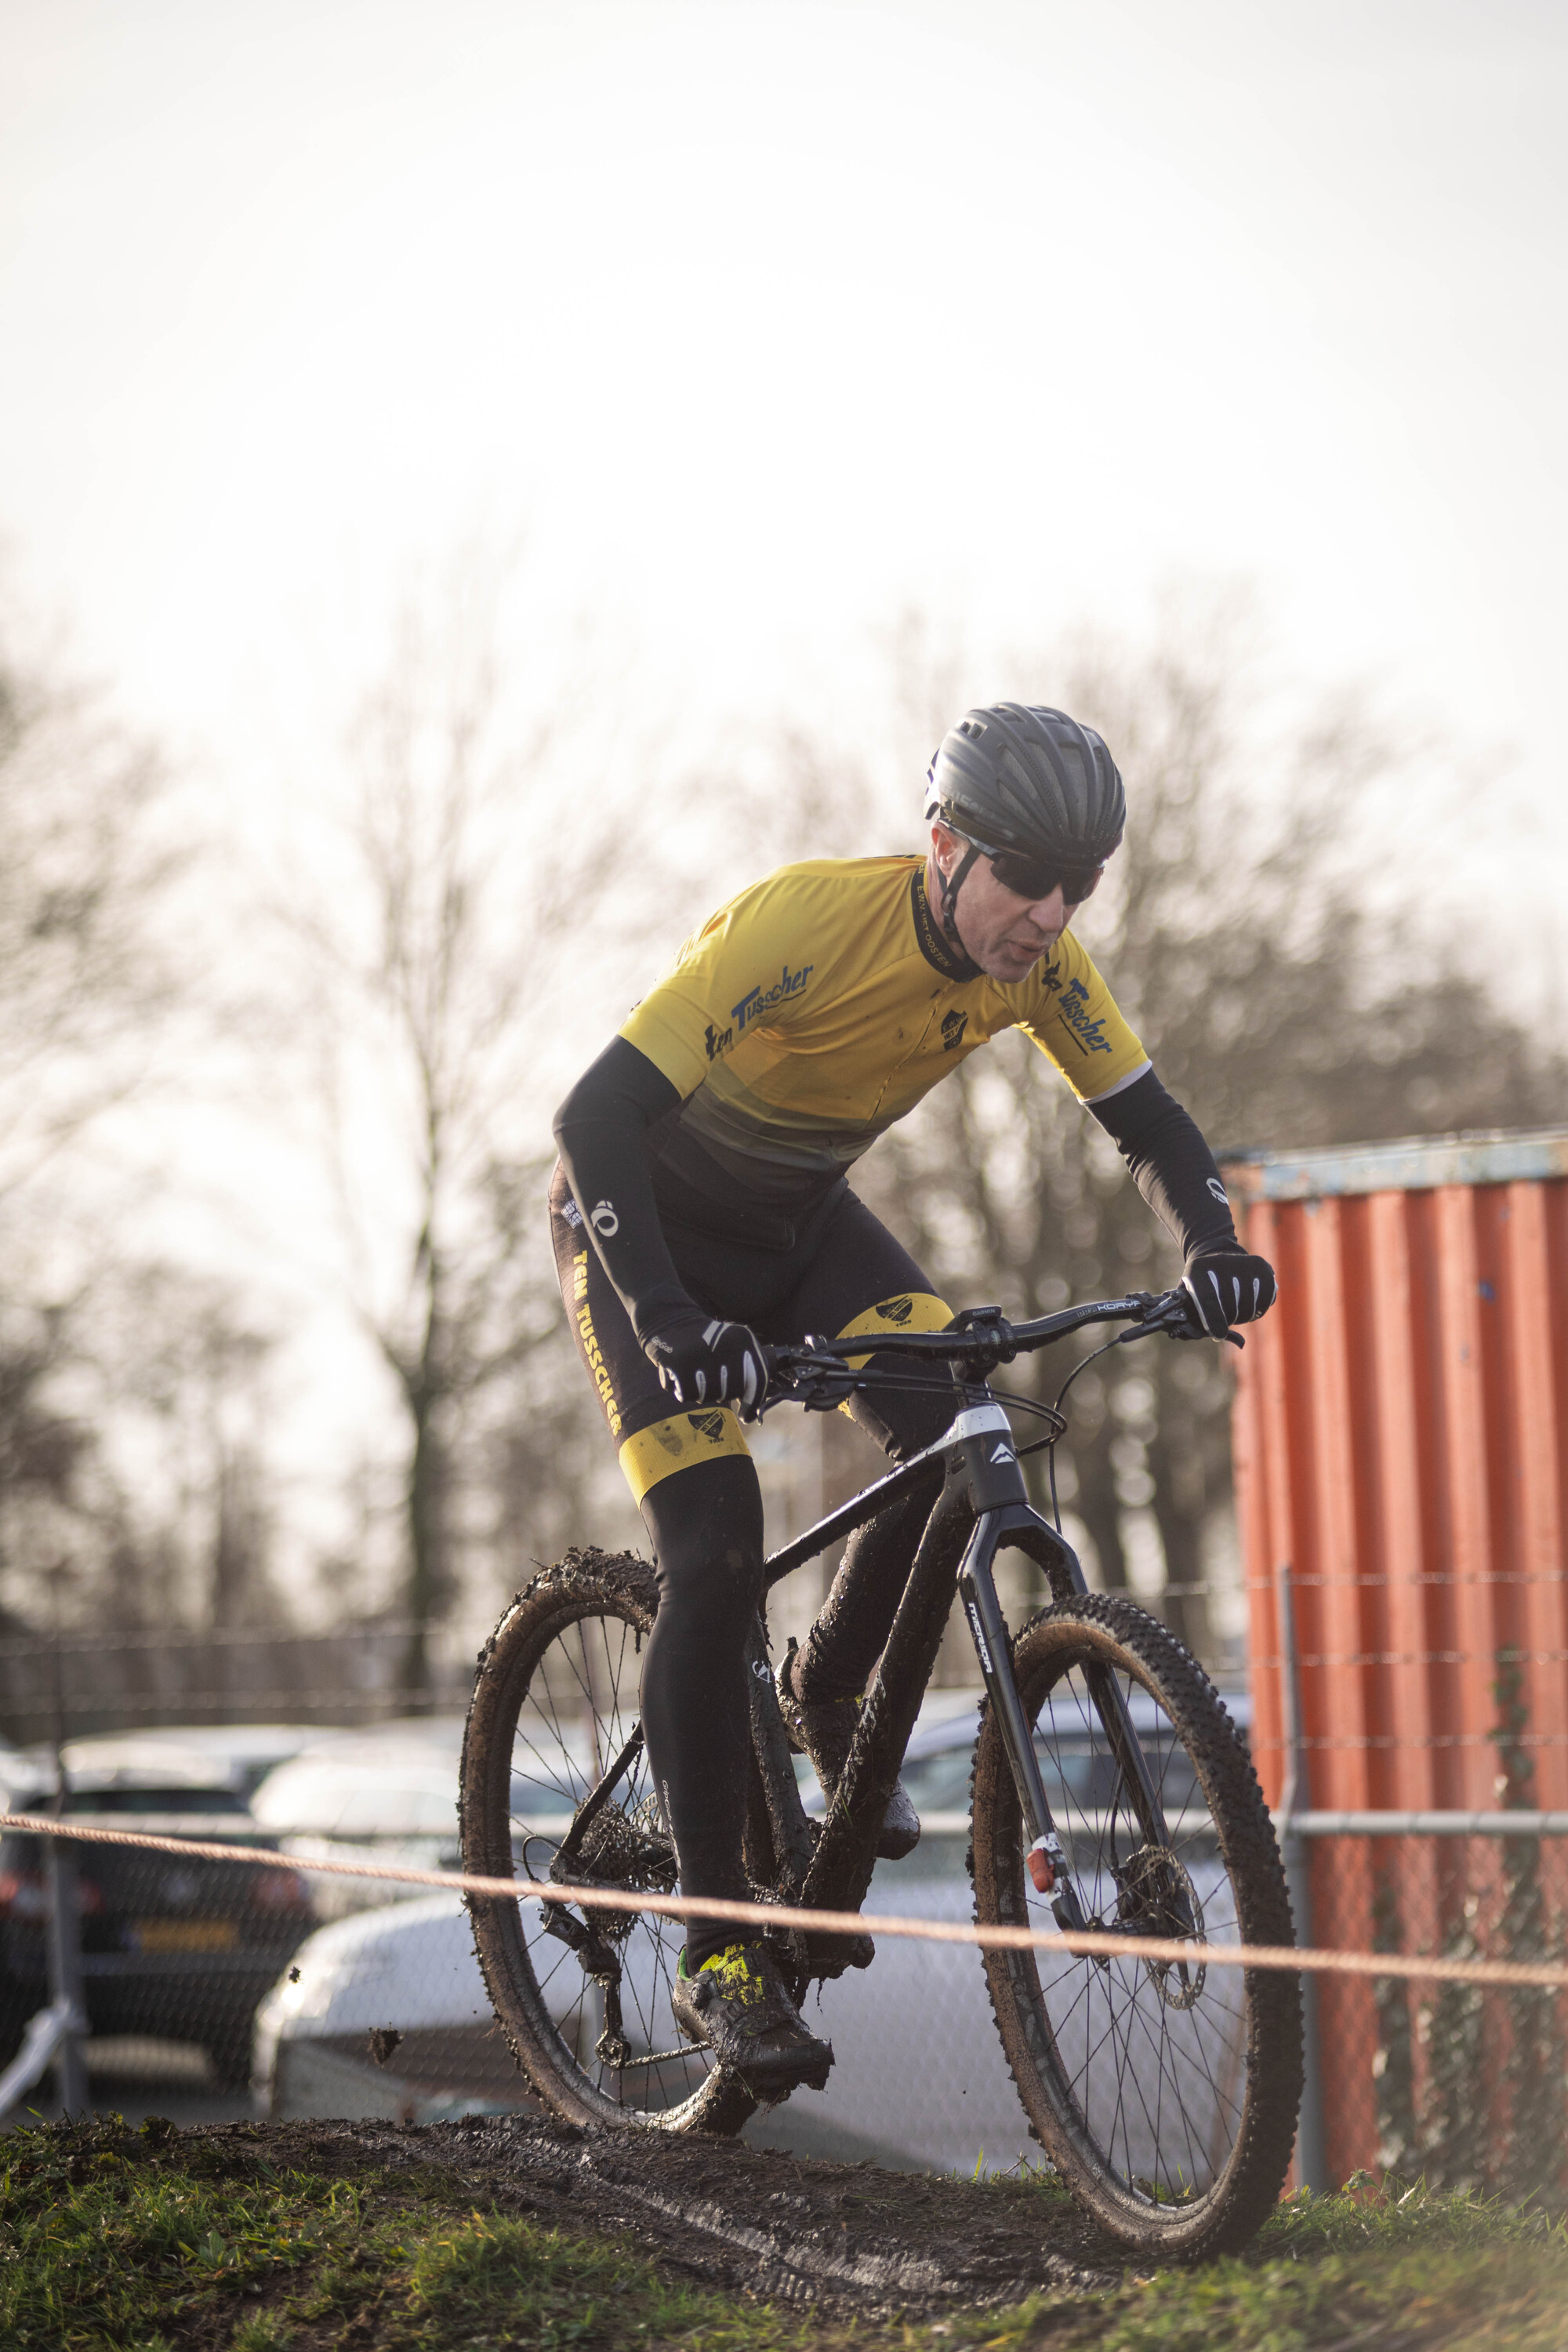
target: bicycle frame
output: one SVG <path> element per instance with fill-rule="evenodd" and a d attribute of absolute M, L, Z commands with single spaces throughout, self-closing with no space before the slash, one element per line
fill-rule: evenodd
<path fill-rule="evenodd" d="M 1051 1895 L 1053 1916 L 1065 1932 L 1088 1926 L 1057 1831 L 1010 1664 L 1010 1638 L 995 1590 L 993 1564 L 1001 1549 L 1020 1549 L 1043 1569 L 1055 1600 L 1063 1603 L 1089 1589 L 1076 1553 L 1029 1502 L 1006 1414 L 979 1370 L 1095 1322 L 1137 1321 L 1128 1339 L 1174 1328 L 1185 1312 L 1176 1295 L 1132 1294 L 1008 1328 L 994 1309 L 961 1317 L 950 1334 L 878 1335 L 883 1350 L 948 1365 L 955 1383 L 956 1415 L 942 1436 L 771 1556 L 764 1565 L 768 1588 L 942 1470 L 942 1485 L 928 1517 L 887 1642 L 863 1703 L 848 1757 L 815 1845 L 795 1781 L 760 1617 L 745 1654 L 753 1744 L 760 1786 L 752 1791 L 746 1844 L 755 1847 L 765 1822 L 773 1879 L 782 1897 L 812 1907 L 858 1911 L 870 1885 L 880 1826 L 938 1654 L 955 1589 L 962 1599 L 987 1696 L 998 1724 L 1029 1840 L 1026 1861 L 1037 1892 Z M 1169 1845 L 1163 1810 L 1123 1697 L 1109 1668 L 1087 1668 L 1088 1687 L 1148 1845 Z M 841 1359 L 803 1349 L 775 1351 L 808 1385 L 795 1400 L 821 1410 L 866 1384 Z M 833 1976 L 870 1958 L 868 1940 L 810 1935 L 805 1939 L 810 1975 Z M 610 1795 L 639 1734 L 580 1807 L 570 1846 Z"/>
<path fill-rule="evenodd" d="M 994 1559 L 1007 1547 L 1021 1549 L 1041 1567 L 1058 1601 L 1088 1590 L 1079 1559 L 1060 1535 L 1030 1504 L 1005 1412 L 984 1387 L 960 1381 L 956 1416 L 940 1439 L 774 1553 L 765 1565 L 768 1586 L 865 1523 L 942 1466 L 943 1483 L 916 1554 L 882 1658 L 865 1698 L 854 1742 L 815 1852 L 792 1895 L 820 1907 L 858 1908 L 870 1882 L 878 1831 L 936 1659 L 955 1586 L 962 1600 L 988 1699 L 996 1717 L 1028 1833 L 1027 1865 L 1037 1892 L 1050 1894 L 1057 1924 L 1067 1931 L 1088 1924 L 1052 1820 L 1042 1775 L 1010 1667 L 1010 1639 L 993 1579 Z M 1089 1671 L 1089 1695 L 1126 1782 L 1145 1842 L 1163 1847 L 1170 1838 L 1154 1783 L 1115 1678 L 1102 1666 Z M 779 1715 L 771 1675 L 763 1682 L 752 1667 L 752 1727 L 760 1744 Z M 786 1881 L 803 1847 L 792 1822 L 774 1843 Z M 1106 1304 L 1122 1315 L 1137 1311 L 1132 1301 Z"/>

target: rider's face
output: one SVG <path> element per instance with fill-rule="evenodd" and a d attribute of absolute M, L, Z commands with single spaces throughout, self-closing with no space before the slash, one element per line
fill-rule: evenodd
<path fill-rule="evenodd" d="M 1055 945 L 1076 910 L 1058 885 L 1047 898 L 1033 901 L 1007 889 L 997 879 L 987 858 L 983 856 L 973 863 L 960 890 L 955 918 L 960 940 L 971 961 L 991 978 L 1005 982 L 1019 982 Z M 951 877 L 968 853 L 968 845 L 941 824 L 931 827 L 931 860 L 944 880 Z"/>

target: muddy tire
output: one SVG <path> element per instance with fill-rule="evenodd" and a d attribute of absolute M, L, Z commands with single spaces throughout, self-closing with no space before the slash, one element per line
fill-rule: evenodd
<path fill-rule="evenodd" d="M 1248 2241 L 1277 2201 L 1291 2153 L 1302 2082 L 1300 1980 L 1289 1973 L 1054 1957 L 1047 1948 L 984 1956 L 992 2003 L 1006 2057 L 1033 2131 L 1081 2209 L 1129 2250 L 1191 2259 L 1236 2249 Z M 1042 1612 L 1016 1639 L 1013 1668 L 1067 1859 L 1089 1924 L 1110 1931 L 1185 1937 L 1213 1944 L 1289 1945 L 1295 1937 L 1278 1844 L 1247 1753 L 1212 1685 L 1181 1643 L 1121 1596 L 1087 1595 Z M 976 1920 L 1057 1930 L 1047 1897 L 1037 1894 L 1026 1874 L 1021 1811 L 996 1724 L 984 1713 L 973 1756 L 972 1863 Z M 1123 1692 L 1165 1813 L 1169 1842 L 1156 1849 L 1142 1837 L 1116 1759 L 1088 1693 L 1085 1668 L 1108 1668 Z"/>
<path fill-rule="evenodd" d="M 654 1623 L 654 1571 L 633 1555 L 575 1550 L 539 1576 L 510 1606 L 480 1655 L 463 1745 L 460 1813 L 464 1868 L 476 1874 L 542 1880 L 564 1874 L 644 1891 L 672 1892 L 675 1870 L 645 1757 L 639 1746 L 569 1868 L 556 1860 L 579 1808 L 638 1727 L 642 1644 Z M 568 2121 L 631 2129 L 734 2133 L 755 2108 L 744 2085 L 679 2037 L 668 1997 L 683 1935 L 679 1924 L 647 1915 L 471 1896 L 474 1943 L 490 1999 L 516 2061 L 543 2103 Z"/>

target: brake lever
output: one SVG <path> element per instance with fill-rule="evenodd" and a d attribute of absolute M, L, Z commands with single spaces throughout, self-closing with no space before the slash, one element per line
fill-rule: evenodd
<path fill-rule="evenodd" d="M 1163 1298 L 1153 1303 L 1155 1310 L 1131 1330 L 1121 1335 L 1121 1343 L 1142 1337 L 1163 1333 L 1180 1341 L 1189 1341 L 1214 1339 L 1244 1350 L 1246 1342 L 1239 1333 L 1229 1328 L 1218 1335 L 1194 1327 L 1191 1310 L 1179 1291 L 1164 1295 Z"/>
<path fill-rule="evenodd" d="M 845 1360 L 823 1350 L 788 1345 L 763 1350 L 769 1379 L 769 1391 L 761 1408 L 764 1413 L 775 1403 L 792 1402 L 808 1410 L 829 1411 L 865 1385 Z"/>

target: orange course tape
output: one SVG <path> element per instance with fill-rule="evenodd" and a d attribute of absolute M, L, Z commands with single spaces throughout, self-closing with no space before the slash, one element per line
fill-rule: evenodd
<path fill-rule="evenodd" d="M 992 1949 L 1031 1949 L 1086 1958 L 1133 1958 L 1143 1961 L 1518 1987 L 1568 1989 L 1568 1965 L 1286 1947 L 1221 1946 L 1090 1931 L 1066 1933 L 996 1924 L 924 1920 L 709 1898 L 642 1895 L 610 1887 L 569 1885 L 387 1864 L 285 1857 L 301 1875 L 350 1876 L 509 1901 L 590 1902 L 595 1909 L 652 1914 L 683 1922 L 696 1916 L 743 1926 L 877 1935 Z M 0 1814 L 0 1829 L 135 1847 L 195 1859 L 277 1866 L 278 1849 L 237 1846 L 66 1822 L 46 1816 Z"/>

